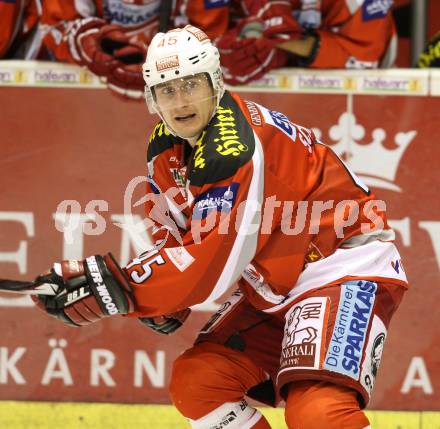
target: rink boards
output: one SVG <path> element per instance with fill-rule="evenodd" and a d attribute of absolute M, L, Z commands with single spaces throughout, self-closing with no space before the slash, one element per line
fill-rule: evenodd
<path fill-rule="evenodd" d="M 440 427 L 429 411 L 440 411 L 440 315 L 437 304 L 440 300 L 440 217 L 438 207 L 440 143 L 440 72 L 415 70 L 367 71 L 363 72 L 298 70 L 294 73 L 282 69 L 250 87 L 237 88 L 244 97 L 286 114 L 295 122 L 311 128 L 340 154 L 349 153 L 348 164 L 387 204 L 390 223 L 395 231 L 411 287 L 392 323 L 371 405 L 372 410 L 395 410 L 415 412 L 392 414 L 370 411 L 371 419 L 380 419 L 379 429 L 389 423 L 415 429 Z M 123 195 L 131 178 L 145 173 L 145 144 L 156 119 L 149 115 L 143 103 L 124 102 L 111 95 L 95 76 L 79 68 L 55 64 L 0 62 L 0 139 L 1 155 L 0 184 L 0 277 L 30 279 L 59 259 L 78 258 L 111 250 L 123 264 L 141 251 L 130 232 L 115 225 L 124 221 L 125 212 Z M 25 419 L 29 412 L 37 422 L 39 413 L 66 419 L 86 410 L 84 419 L 137 415 L 152 417 L 164 411 L 169 418 L 178 418 L 169 405 L 167 389 L 172 361 L 191 344 L 197 332 L 214 308 L 203 307 L 194 313 L 179 334 L 164 338 L 144 328 L 136 321 L 113 318 L 83 330 L 68 329 L 35 309 L 28 298 L 0 294 L 0 400 L 20 403 L 0 402 L 0 428 L 5 418 Z M 91 221 L 85 211 L 90 201 L 106 201 L 109 209 L 96 212 L 105 220 L 105 232 L 93 235 L 77 230 L 68 233 L 59 231 L 58 203 L 67 199 L 77 201 L 81 208 L 80 225 Z M 137 405 L 88 405 L 83 402 L 131 404 Z M 129 206 L 133 216 L 142 216 L 140 209 Z M 139 187 L 130 203 L 143 194 Z M 42 401 L 37 408 L 32 401 Z M 33 411 L 20 412 L 29 406 Z M 162 404 L 147 407 L 140 404 Z M 18 421 L 11 428 L 20 428 Z"/>

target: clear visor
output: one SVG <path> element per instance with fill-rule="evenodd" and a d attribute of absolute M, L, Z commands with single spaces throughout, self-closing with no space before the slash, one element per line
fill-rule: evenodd
<path fill-rule="evenodd" d="M 150 88 L 151 91 L 150 100 L 146 99 L 150 107 L 153 107 L 156 112 L 162 114 L 184 108 L 189 106 L 206 104 L 205 108 L 209 108 L 210 103 L 218 96 L 214 92 L 208 73 L 200 73 L 175 79 L 162 83 L 158 84 Z"/>

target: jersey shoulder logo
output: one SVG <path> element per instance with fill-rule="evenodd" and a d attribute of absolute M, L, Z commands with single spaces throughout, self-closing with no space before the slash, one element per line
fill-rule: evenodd
<path fill-rule="evenodd" d="M 206 218 L 210 212 L 220 212 L 226 214 L 230 213 L 235 203 L 239 187 L 239 183 L 234 182 L 227 186 L 210 188 L 209 190 L 199 195 L 195 198 L 193 214 L 193 220 L 196 219 L 200 220 Z"/>
<path fill-rule="evenodd" d="M 315 140 L 313 134 L 311 130 L 294 123 L 292 123 L 286 115 L 280 112 L 268 109 L 262 106 L 257 105 L 263 116 L 265 123 L 272 125 L 279 129 L 281 131 L 295 143 L 298 141 L 307 149 L 310 154 L 313 150 L 312 148 Z"/>
<path fill-rule="evenodd" d="M 363 21 L 368 21 L 378 19 L 383 19 L 388 15 L 391 8 L 393 4 L 393 0 L 364 0 L 362 7 L 362 17 Z"/>
<path fill-rule="evenodd" d="M 280 112 L 268 109 L 264 109 L 263 114 L 266 122 L 275 126 L 281 130 L 285 134 L 294 141 L 296 141 L 296 129 L 290 121 L 287 116 Z"/>

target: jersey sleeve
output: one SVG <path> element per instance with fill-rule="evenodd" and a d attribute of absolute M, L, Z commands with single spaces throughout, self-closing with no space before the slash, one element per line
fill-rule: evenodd
<path fill-rule="evenodd" d="M 188 167 L 190 184 L 188 189 L 191 208 L 187 231 L 182 231 L 181 244 L 171 247 L 168 242 L 161 248 L 157 248 L 131 261 L 125 269 L 132 285 L 137 305 L 137 311 L 132 316 L 153 316 L 171 313 L 207 301 L 213 301 L 226 292 L 231 285 L 235 283 L 254 256 L 257 248 L 258 236 L 261 220 L 261 208 L 263 197 L 263 157 L 261 145 L 248 125 L 239 123 L 229 109 L 220 107 L 217 114 L 217 119 L 225 128 L 210 126 L 209 135 L 203 135 L 196 146 L 193 160 Z M 226 131 L 237 134 L 234 139 L 220 140 Z"/>

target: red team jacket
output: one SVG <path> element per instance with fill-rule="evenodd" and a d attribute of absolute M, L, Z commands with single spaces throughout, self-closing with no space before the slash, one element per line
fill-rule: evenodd
<path fill-rule="evenodd" d="M 397 41 L 391 10 L 392 1 L 374 0 L 353 1 L 341 0 L 324 0 L 317 2 L 321 16 L 321 25 L 315 29 L 320 38 L 320 46 L 313 60 L 308 66 L 314 68 L 354 68 L 377 67 L 382 60 L 385 66 L 390 65 Z M 65 36 L 74 20 L 91 16 L 101 17 L 108 22 L 121 25 L 142 34 L 141 39 L 148 44 L 152 36 L 158 31 L 158 15 L 160 0 L 46 0 L 43 5 L 42 23 L 44 27 L 45 43 L 54 57 L 60 61 L 71 61 L 70 55 Z M 240 18 L 260 14 L 264 10 L 270 14 L 270 0 L 174 0 L 171 27 L 184 25 L 188 22 L 202 29 L 212 39 L 219 37 L 236 24 L 231 19 L 231 14 Z M 298 16 L 304 0 L 280 0 L 273 4 L 285 3 L 290 9 L 293 16 Z"/>
<path fill-rule="evenodd" d="M 57 60 L 67 62 L 74 62 L 71 57 L 66 36 L 75 20 L 90 17 L 102 18 L 109 23 L 120 25 L 136 35 L 137 39 L 148 45 L 152 38 L 159 28 L 159 14 L 160 0 L 44 0 L 42 22 L 44 30 L 44 42 L 50 52 Z M 209 37 L 213 38 L 222 33 L 224 25 L 228 25 L 227 17 L 229 8 L 209 8 L 211 1 L 197 0 L 172 0 L 169 28 L 185 25 L 189 22 L 201 28 L 208 26 L 205 31 Z M 224 20 L 216 20 L 220 17 Z"/>
<path fill-rule="evenodd" d="M 137 315 L 152 316 L 170 313 L 206 301 L 213 301 L 221 296 L 237 281 L 245 296 L 256 308 L 272 313 L 281 310 L 301 294 L 317 288 L 351 279 L 381 280 L 406 285 L 406 277 L 400 266 L 400 257 L 393 243 L 394 233 L 387 225 L 383 205 L 344 164 L 332 150 L 317 140 L 311 131 L 293 123 L 284 115 L 226 92 L 215 115 L 192 150 L 186 142 L 170 133 L 161 121 L 151 133 L 148 149 L 148 177 L 147 214 L 155 221 L 154 238 L 160 246 L 131 261 L 125 269 L 131 281 L 137 304 Z"/>
<path fill-rule="evenodd" d="M 320 9 L 322 18 L 321 26 L 316 29 L 320 42 L 317 54 L 308 66 L 314 68 L 366 68 L 382 66 L 388 67 L 393 65 L 397 49 L 397 36 L 391 10 L 392 1 L 374 0 L 355 1 L 341 0 L 322 0 Z M 301 0 L 291 0 L 293 10 L 301 10 Z"/>
<path fill-rule="evenodd" d="M 99 17 L 112 24 L 117 24 L 129 29 L 131 33 L 137 36 L 137 40 L 144 42 L 148 45 L 151 39 L 158 30 L 159 26 L 159 12 L 160 0 L 46 0 L 44 3 L 42 21 L 45 28 L 45 43 L 51 53 L 57 60 L 67 62 L 74 62 L 71 57 L 66 36 L 75 20 L 90 17 Z M 172 3 L 172 13 L 170 27 L 181 25 L 180 20 L 174 21 L 177 16 L 185 16 L 185 1 L 175 0 Z"/>
<path fill-rule="evenodd" d="M 56 59 L 60 61 L 72 62 L 66 37 L 74 20 L 90 17 L 96 17 L 101 18 L 112 24 L 117 24 L 138 33 L 141 40 L 148 45 L 151 39 L 158 30 L 159 26 L 159 14 L 160 0 L 44 0 L 43 7 L 42 23 L 44 29 L 45 43 L 49 50 Z M 226 30 L 229 23 L 229 7 L 224 6 L 229 2 L 213 0 L 173 0 L 169 27 L 185 25 L 189 22 L 205 31 L 210 38 L 215 38 Z"/>
<path fill-rule="evenodd" d="M 304 28 L 306 24 L 301 18 L 301 11 L 308 5 L 314 4 L 317 12 L 321 15 L 321 22 L 319 26 L 312 29 L 319 35 L 320 42 L 316 54 L 307 66 L 313 68 L 372 68 L 380 65 L 387 67 L 393 65 L 397 49 L 397 37 L 391 10 L 392 1 L 374 0 L 282 0 L 274 2 L 270 0 L 213 1 L 207 0 L 205 4 L 206 10 L 198 13 L 203 16 L 200 28 L 209 30 L 216 29 L 214 36 L 211 31 L 210 37 L 221 37 L 230 25 L 230 8 L 235 5 L 235 11 L 240 9 L 241 17 L 260 16 L 264 19 L 272 17 L 271 4 L 277 9 L 283 4 Z M 193 8 L 202 8 L 198 1 L 194 1 Z"/>

